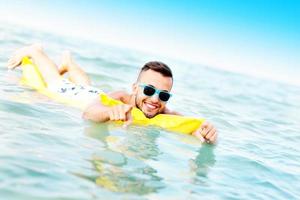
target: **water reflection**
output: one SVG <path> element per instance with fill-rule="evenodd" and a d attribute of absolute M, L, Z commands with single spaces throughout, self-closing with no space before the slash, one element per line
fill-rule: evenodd
<path fill-rule="evenodd" d="M 123 129 L 116 125 L 110 124 L 91 124 L 86 127 L 85 132 L 88 135 L 99 140 L 105 144 L 105 148 L 103 151 L 97 152 L 92 157 L 91 161 L 99 175 L 96 177 L 89 177 L 89 179 L 95 182 L 102 187 L 115 192 L 133 193 L 142 195 L 158 191 L 160 189 L 164 188 L 165 186 L 162 182 L 162 178 L 158 176 L 156 170 L 144 162 L 145 160 L 156 159 L 160 152 L 156 144 L 156 140 L 159 135 L 159 131 L 152 130 L 148 128 L 138 127 L 131 126 L 126 129 Z"/>
<path fill-rule="evenodd" d="M 164 166 L 171 169 L 175 167 L 163 158 L 172 152 L 164 152 L 159 148 L 157 140 L 160 136 L 160 131 L 147 127 L 139 127 L 131 126 L 125 129 L 120 126 L 111 123 L 105 124 L 99 124 L 89 123 L 85 130 L 85 134 L 98 140 L 104 144 L 104 149 L 95 152 L 90 160 L 97 172 L 97 176 L 87 178 L 98 185 L 106 189 L 114 192 L 133 193 L 141 195 L 152 193 L 157 193 L 158 191 L 167 187 L 166 182 L 163 180 L 168 178 L 164 172 Z M 190 150 L 190 156 L 180 161 L 180 165 L 187 161 L 189 162 L 189 176 L 194 184 L 199 184 L 204 183 L 210 169 L 215 163 L 214 146 L 210 145 L 201 145 L 195 156 L 195 151 Z M 159 165 L 152 165 L 154 161 L 162 164 Z M 188 177 L 177 177 L 179 181 Z M 188 144 L 181 144 L 183 149 Z M 173 179 L 177 176 L 173 173 L 174 177 L 168 177 Z"/>
<path fill-rule="evenodd" d="M 196 155 L 195 159 L 191 159 L 189 163 L 190 169 L 193 175 L 194 181 L 196 183 L 203 182 L 199 180 L 204 180 L 207 176 L 209 172 L 209 170 L 213 167 L 216 162 L 214 151 L 215 146 L 213 145 L 203 144 L 199 150 L 198 149 L 197 156 Z"/>

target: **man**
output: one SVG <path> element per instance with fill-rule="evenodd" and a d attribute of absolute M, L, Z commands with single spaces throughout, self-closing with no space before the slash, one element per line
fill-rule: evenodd
<path fill-rule="evenodd" d="M 130 112 L 133 107 L 137 107 L 149 118 L 151 118 L 158 114 L 170 114 L 179 115 L 179 113 L 170 110 L 165 106 L 171 96 L 170 92 L 173 84 L 173 78 L 171 70 L 168 66 L 161 62 L 147 62 L 142 68 L 138 76 L 137 80 L 132 86 L 132 92 L 131 94 L 121 91 L 110 93 L 109 96 L 124 103 L 124 104 L 111 107 L 107 107 L 101 104 L 100 101 L 95 101 L 94 103 L 87 107 L 83 114 L 84 118 L 97 122 L 102 122 L 110 120 L 114 121 L 118 120 L 127 121 L 131 120 Z M 214 143 L 216 142 L 217 134 L 216 129 L 208 122 L 204 122 L 198 130 L 192 133 L 203 142 Z"/>
<path fill-rule="evenodd" d="M 123 91 L 113 92 L 109 94 L 109 96 L 124 103 L 125 104 L 109 107 L 102 105 L 98 98 L 99 90 L 90 86 L 90 82 L 87 76 L 73 60 L 68 52 L 64 54 L 61 67 L 59 68 L 53 63 L 43 51 L 41 46 L 37 44 L 25 47 L 17 51 L 13 57 L 8 61 L 8 68 L 12 69 L 20 65 L 21 61 L 24 56 L 29 56 L 38 67 L 49 89 L 62 93 L 68 93 L 75 96 L 78 95 L 85 96 L 97 97 L 97 100 L 90 104 L 85 110 L 83 114 L 84 118 L 97 122 L 114 121 L 120 120 L 125 121 L 128 125 L 131 121 L 131 114 L 130 112 L 133 107 L 137 107 L 144 113 L 146 117 L 151 118 L 159 114 L 168 114 L 179 115 L 179 113 L 169 110 L 166 105 L 171 96 L 170 90 L 171 91 L 173 83 L 173 76 L 170 68 L 165 64 L 161 62 L 149 62 L 144 65 L 141 70 L 136 81 L 132 86 L 132 91 L 130 94 Z M 212 124 L 206 121 L 205 121 L 193 134 L 203 142 L 215 143 L 217 138 L 217 134 L 216 130 Z M 71 82 L 62 78 L 62 75 L 68 71 Z"/>

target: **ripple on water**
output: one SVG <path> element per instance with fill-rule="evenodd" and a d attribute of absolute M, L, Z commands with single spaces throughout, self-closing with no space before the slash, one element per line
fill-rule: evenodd
<path fill-rule="evenodd" d="M 9 72 L 4 68 L 7 58 L 14 49 L 34 41 L 48 39 L 45 46 L 49 51 L 50 57 L 54 56 L 62 49 L 71 48 L 75 58 L 89 74 L 96 85 L 110 89 L 130 87 L 139 67 L 147 60 L 154 57 L 93 43 L 50 35 L 0 24 L 0 43 L 5 51 L 0 51 L 0 142 L 0 178 L 1 182 L 0 196 L 4 199 L 183 199 L 295 199 L 299 197 L 300 168 L 299 123 L 299 88 L 283 84 L 196 65 L 183 65 L 174 61 L 175 85 L 171 105 L 184 114 L 204 117 L 215 124 L 219 132 L 219 142 L 217 146 L 202 145 L 193 137 L 168 132 L 152 127 L 131 127 L 124 129 L 117 125 L 108 124 L 98 125 L 82 121 L 80 111 L 56 103 L 18 84 L 19 71 Z"/>

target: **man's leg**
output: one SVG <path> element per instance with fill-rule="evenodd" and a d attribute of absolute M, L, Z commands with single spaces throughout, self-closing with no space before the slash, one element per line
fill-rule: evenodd
<path fill-rule="evenodd" d="M 61 75 L 62 75 L 67 72 L 68 72 L 69 78 L 73 83 L 85 86 L 87 86 L 91 85 L 90 80 L 86 73 L 81 69 L 79 65 L 75 63 L 71 56 L 70 52 L 67 51 L 63 53 L 62 59 L 62 63 L 59 70 Z"/>
<path fill-rule="evenodd" d="M 33 45 L 24 47 L 16 51 L 16 52 L 11 58 L 8 62 L 8 65 L 7 65 L 9 69 L 13 69 L 20 65 L 22 60 L 22 58 L 26 56 L 31 58 L 32 60 L 37 66 L 44 80 L 47 84 L 57 81 L 61 80 L 61 77 L 57 67 L 53 61 L 44 53 L 42 48 L 40 44 L 35 44 Z"/>

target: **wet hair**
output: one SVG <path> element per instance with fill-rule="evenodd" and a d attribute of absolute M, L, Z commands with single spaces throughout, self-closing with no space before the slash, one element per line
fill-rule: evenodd
<path fill-rule="evenodd" d="M 140 76 L 142 73 L 143 72 L 151 69 L 152 70 L 157 72 L 163 75 L 163 76 L 172 78 L 173 81 L 173 75 L 171 69 L 165 64 L 161 62 L 155 61 L 150 61 L 152 62 L 148 62 L 141 68 L 138 78 L 139 81 Z"/>

